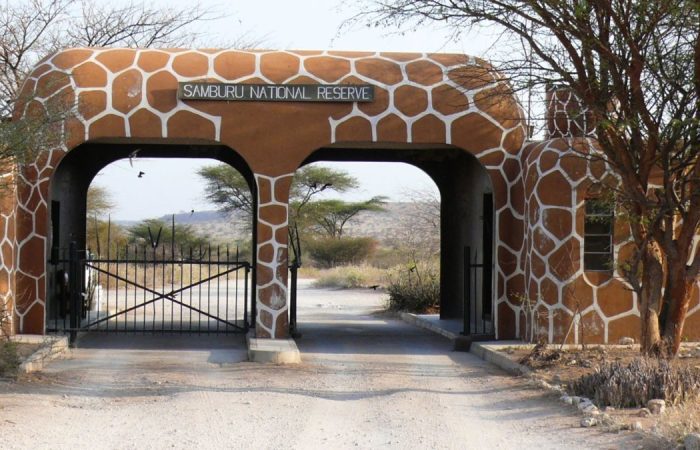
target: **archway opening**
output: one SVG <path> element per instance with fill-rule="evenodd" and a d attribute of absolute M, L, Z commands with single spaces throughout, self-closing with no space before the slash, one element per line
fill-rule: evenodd
<path fill-rule="evenodd" d="M 402 286 L 417 295 L 429 295 L 428 290 L 420 292 L 426 283 L 423 277 L 438 276 L 436 307 L 425 310 L 427 320 L 437 320 L 456 333 L 465 332 L 474 337 L 492 337 L 494 332 L 494 210 L 493 189 L 489 173 L 472 155 L 455 148 L 350 148 L 334 147 L 320 149 L 305 161 L 305 165 L 326 164 L 341 168 L 346 164 L 362 162 L 367 164 L 380 163 L 383 173 L 376 175 L 380 187 L 383 181 L 392 192 L 387 210 L 399 210 L 388 214 L 376 213 L 372 219 L 375 229 L 369 233 L 377 242 L 380 251 L 367 260 L 371 266 L 387 270 L 389 277 L 379 281 L 370 274 L 367 285 L 362 286 L 368 294 L 361 303 L 370 303 L 376 311 L 389 305 L 401 308 L 412 308 L 399 300 Z M 320 324 L 345 317 L 331 301 L 313 301 L 313 292 L 303 289 L 307 285 L 297 291 L 300 316 L 295 318 L 294 304 L 292 306 L 292 326 L 302 335 L 324 327 Z M 425 222 L 415 224 L 414 229 L 405 230 L 407 224 L 397 222 L 397 216 L 410 217 L 416 202 L 426 201 L 417 194 L 426 183 L 438 194 L 432 196 L 437 208 L 430 215 L 437 220 L 433 236 L 423 236 L 430 231 Z M 411 257 L 392 261 L 391 256 L 399 253 L 394 242 L 412 236 L 417 242 L 401 242 L 409 246 L 408 253 Z M 402 185 L 419 187 L 407 196 L 397 198 L 394 192 L 396 186 L 402 184 L 390 180 L 403 175 L 407 178 Z M 433 256 L 436 261 L 434 273 L 426 272 L 426 264 Z M 301 242 L 304 264 L 315 259 L 305 251 Z M 370 189 L 366 197 L 381 194 L 381 188 Z M 431 255 L 430 238 L 436 238 L 437 244 Z M 412 166 L 414 172 L 397 170 L 404 165 Z M 423 211 L 418 221 L 429 220 Z M 384 320 L 374 320 L 374 325 L 381 325 Z M 341 267 L 347 277 L 353 275 Z M 335 294 L 327 293 L 325 298 L 330 299 Z M 332 314 L 326 314 L 318 308 L 324 308 Z M 384 292 L 377 297 L 377 287 Z M 290 258 L 294 262 L 293 245 Z M 368 299 L 375 296 L 374 304 Z M 357 232 L 363 233 L 361 224 Z M 349 331 L 354 327 L 343 327 Z"/>
<path fill-rule="evenodd" d="M 73 335 L 79 331 L 232 333 L 245 332 L 253 321 L 254 259 L 255 186 L 251 172 L 241 157 L 229 148 L 218 145 L 89 144 L 74 149 L 65 156 L 54 173 L 51 188 L 47 275 L 47 331 L 70 331 Z M 191 182 L 198 174 L 174 176 L 172 167 L 199 173 L 203 163 L 213 164 L 222 163 L 239 173 L 251 204 L 248 212 L 226 217 L 218 216 L 215 221 L 224 225 L 224 230 L 211 230 L 212 211 L 200 211 L 206 192 Z M 116 215 L 109 215 L 104 200 L 109 191 L 122 202 L 117 204 Z M 111 178 L 106 192 L 102 183 L 105 177 Z M 200 192 L 182 193 L 198 187 Z M 231 221 L 241 229 L 232 230 Z"/>

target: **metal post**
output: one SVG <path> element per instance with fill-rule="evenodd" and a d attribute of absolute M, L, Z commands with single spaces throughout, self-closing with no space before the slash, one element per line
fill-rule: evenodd
<path fill-rule="evenodd" d="M 250 321 L 248 321 L 248 316 L 247 305 L 249 300 L 248 297 L 248 285 L 249 276 L 251 269 L 247 263 L 245 266 L 244 279 L 244 320 L 246 327 L 250 327 L 255 328 L 256 314 L 256 300 L 253 294 L 255 292 L 251 285 L 250 313 Z"/>
<path fill-rule="evenodd" d="M 77 333 L 80 325 L 81 307 L 81 294 L 80 271 L 80 266 L 78 258 L 77 244 L 74 241 L 70 243 L 69 250 L 70 263 L 69 270 L 70 308 L 70 325 L 69 342 L 71 346 L 74 346 L 77 338 Z"/>
<path fill-rule="evenodd" d="M 471 278 L 471 271 L 470 250 L 470 246 L 464 246 L 464 271 L 463 269 L 464 276 L 463 303 L 463 332 L 460 334 L 467 336 L 471 334 L 470 319 L 470 308 Z"/>
<path fill-rule="evenodd" d="M 296 333 L 297 311 L 297 285 L 298 269 L 299 267 L 295 261 L 290 267 L 291 282 L 290 285 L 291 292 L 290 293 L 290 312 L 289 329 L 290 335 L 294 335 Z"/>

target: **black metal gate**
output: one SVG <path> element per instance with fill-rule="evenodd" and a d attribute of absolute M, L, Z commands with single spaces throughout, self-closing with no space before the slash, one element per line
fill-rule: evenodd
<path fill-rule="evenodd" d="M 49 300 L 47 332 L 69 332 L 73 341 L 78 331 L 118 332 L 245 333 L 250 327 L 250 294 L 249 283 L 251 267 L 248 262 L 238 260 L 238 255 L 231 253 L 227 247 L 203 247 L 166 251 L 165 247 L 156 248 L 125 246 L 107 254 L 105 258 L 93 257 L 87 251 L 79 251 L 74 243 L 65 251 L 54 251 L 50 261 Z"/>
<path fill-rule="evenodd" d="M 470 336 L 472 340 L 490 340 L 494 338 L 494 328 L 492 311 L 493 307 L 492 297 L 493 293 L 492 284 L 492 266 L 487 257 L 483 262 L 479 263 L 475 252 L 472 256 L 471 247 L 464 247 L 464 292 L 463 315 L 463 328 L 462 335 Z"/>

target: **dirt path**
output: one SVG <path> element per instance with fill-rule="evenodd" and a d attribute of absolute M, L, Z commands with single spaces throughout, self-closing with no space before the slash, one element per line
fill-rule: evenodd
<path fill-rule="evenodd" d="M 245 348 L 240 337 L 218 339 L 189 337 L 187 350 L 176 349 L 184 341 L 172 337 L 87 338 L 70 359 L 52 363 L 44 373 L 16 383 L 0 383 L 0 430 L 3 436 L 3 448 L 112 448 L 116 449 L 145 448 L 393 448 L 516 449 L 636 448 L 640 443 L 632 434 L 615 435 L 579 428 L 577 414 L 469 354 L 451 352 L 448 341 L 375 312 L 381 307 L 380 297 L 357 292 L 301 290 L 299 316 L 302 338 L 298 340 L 304 362 L 300 365 L 282 367 L 242 362 Z"/>

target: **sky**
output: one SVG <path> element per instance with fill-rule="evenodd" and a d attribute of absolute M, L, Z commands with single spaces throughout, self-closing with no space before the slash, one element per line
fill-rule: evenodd
<path fill-rule="evenodd" d="M 221 2 L 206 0 L 199 2 L 203 7 L 217 10 L 222 17 L 200 25 L 197 30 L 202 33 L 200 39 L 210 47 L 237 40 L 260 41 L 263 48 L 280 49 L 316 49 L 468 53 L 475 56 L 487 56 L 496 36 L 485 29 L 452 40 L 450 31 L 439 27 L 427 27 L 402 31 L 362 26 L 340 29 L 344 21 L 360 12 L 357 1 L 317 0 L 268 0 L 262 3 L 251 0 Z M 198 168 L 217 161 L 190 159 L 152 159 L 140 158 L 135 160 L 133 169 L 127 160 L 118 161 L 106 167 L 98 174 L 93 183 L 105 187 L 111 194 L 115 207 L 112 211 L 112 217 L 119 220 L 137 220 L 181 212 L 216 209 L 203 198 L 203 182 L 196 174 Z M 359 163 L 322 163 L 348 172 L 359 180 L 361 188 L 342 197 L 348 200 L 358 200 L 383 194 L 394 201 L 406 200 L 406 190 L 437 189 L 428 175 L 413 166 L 397 163 Z M 193 4 L 192 0 L 155 0 L 151 4 L 165 6 L 173 4 L 186 7 Z M 137 178 L 138 171 L 146 172 L 142 178 Z M 130 176 L 134 182 L 125 182 Z"/>

